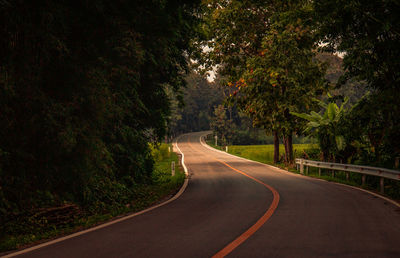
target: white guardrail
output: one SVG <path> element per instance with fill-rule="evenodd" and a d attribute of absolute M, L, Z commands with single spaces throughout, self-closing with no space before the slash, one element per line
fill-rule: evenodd
<path fill-rule="evenodd" d="M 315 167 L 319 168 L 319 175 L 321 175 L 321 169 L 326 169 L 331 170 L 333 177 L 334 175 L 334 171 L 343 171 L 347 172 L 346 177 L 347 181 L 349 177 L 349 172 L 352 172 L 362 174 L 362 185 L 365 185 L 366 175 L 370 175 L 380 177 L 380 192 L 384 194 L 384 178 L 400 181 L 400 171 L 393 170 L 382 168 L 373 167 L 367 166 L 363 166 L 347 164 L 333 163 L 317 161 L 308 160 L 304 159 L 296 159 L 295 162 L 297 166 L 297 170 L 300 170 L 300 174 L 308 173 L 308 167 Z"/>

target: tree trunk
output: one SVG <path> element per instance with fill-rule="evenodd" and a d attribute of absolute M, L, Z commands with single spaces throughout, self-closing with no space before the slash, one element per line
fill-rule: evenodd
<path fill-rule="evenodd" d="M 288 134 L 290 135 L 284 135 L 283 139 L 284 143 L 285 151 L 285 163 L 292 164 L 293 162 L 293 148 L 292 137 L 292 133 Z"/>
<path fill-rule="evenodd" d="M 287 137 L 287 144 L 288 156 L 287 154 L 288 158 L 288 163 L 293 164 L 294 159 L 293 152 L 293 137 L 291 132 Z"/>
<path fill-rule="evenodd" d="M 287 138 L 284 134 L 283 136 L 283 143 L 285 151 L 284 156 L 284 162 L 287 163 L 288 163 L 288 149 Z"/>
<path fill-rule="evenodd" d="M 278 132 L 276 129 L 274 132 L 274 164 L 277 164 L 279 161 L 279 139 Z"/>

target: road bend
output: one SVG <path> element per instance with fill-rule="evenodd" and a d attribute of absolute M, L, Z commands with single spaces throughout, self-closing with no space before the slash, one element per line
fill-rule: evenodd
<path fill-rule="evenodd" d="M 151 211 L 115 224 L 22 254 L 20 257 L 213 257 L 332 257 L 400 257 L 400 208 L 374 195 L 345 186 L 289 173 L 269 166 L 245 160 L 208 148 L 199 142 L 200 136 L 205 133 L 184 134 L 178 141 L 179 147 L 185 156 L 185 162 L 188 168 L 190 180 L 185 192 L 176 200 Z"/>

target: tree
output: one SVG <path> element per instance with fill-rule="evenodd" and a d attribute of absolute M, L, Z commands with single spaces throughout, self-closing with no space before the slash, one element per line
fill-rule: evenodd
<path fill-rule="evenodd" d="M 268 133 L 274 132 L 275 138 L 275 148 L 274 161 L 278 162 L 279 136 L 283 136 L 287 163 L 291 163 L 293 159 L 292 135 L 297 129 L 298 119 L 290 114 L 290 111 L 298 111 L 312 107 L 311 98 L 323 92 L 324 88 L 323 78 L 324 72 L 324 67 L 314 59 L 315 38 L 311 16 L 312 9 L 308 1 L 297 1 L 291 2 L 271 1 L 267 3 L 260 1 L 212 1 L 210 5 L 212 9 L 209 15 L 209 29 L 211 34 L 209 46 L 212 50 L 207 53 L 207 57 L 214 64 L 220 64 L 218 72 L 227 77 L 227 85 L 232 88 L 232 95 L 237 99 L 239 106 L 250 116 L 256 124 L 265 128 Z"/>
<path fill-rule="evenodd" d="M 400 104 L 397 100 L 399 96 L 400 78 L 400 59 L 395 57 L 400 56 L 400 21 L 399 17 L 400 5 L 397 0 L 387 0 L 383 1 L 377 0 L 361 2 L 354 0 L 346 1 L 342 0 L 312 1 L 316 12 L 315 18 L 318 23 L 318 27 L 321 42 L 325 43 L 325 50 L 333 52 L 340 52 L 344 54 L 343 64 L 345 72 L 340 81 L 339 85 L 351 79 L 364 82 L 371 91 L 370 95 L 360 101 L 349 114 L 354 120 L 348 120 L 346 127 L 352 132 L 357 131 L 354 135 L 358 142 L 362 142 L 372 147 L 370 151 L 375 154 L 369 156 L 371 160 L 383 160 L 379 152 L 384 151 L 387 156 L 386 160 L 394 160 L 395 155 L 400 155 L 397 149 L 398 133 L 398 126 L 397 119 L 393 117 L 393 111 L 399 110 Z M 360 140 L 358 137 L 365 137 Z"/>
<path fill-rule="evenodd" d="M 324 110 L 320 111 L 324 113 L 322 115 L 318 113 L 313 111 L 309 114 L 292 112 L 292 114 L 296 116 L 304 119 L 308 121 L 306 126 L 304 132 L 317 138 L 320 148 L 322 152 L 324 161 L 330 160 L 335 161 L 340 151 L 344 150 L 346 143 L 343 135 L 340 134 L 340 125 L 341 121 L 344 116 L 346 111 L 345 107 L 349 99 L 345 97 L 345 100 L 341 103 L 340 108 L 335 102 L 331 102 L 327 104 L 321 101 L 316 99 L 316 100 L 323 109 Z M 327 97 L 332 98 L 332 97 L 329 93 Z"/>
<path fill-rule="evenodd" d="M 0 1 L 0 162 L 1 166 L 0 175 L 0 225 L 5 217 L 43 203 L 68 201 L 78 203 L 88 211 L 101 210 L 106 206 L 121 205 L 127 198 L 126 193 L 132 193 L 136 184 L 150 182 L 153 163 L 148 143 L 160 140 L 166 132 L 166 120 L 170 112 L 168 99 L 164 90 L 167 84 L 177 92 L 184 83 L 183 75 L 188 68 L 187 62 L 191 49 L 191 41 L 195 34 L 198 23 L 197 9 L 199 2 L 195 0 L 175 1 L 88 1 L 31 1 Z"/>
<path fill-rule="evenodd" d="M 353 162 L 378 166 L 393 168 L 395 163 L 395 158 L 400 156 L 400 150 L 398 142 L 400 141 L 400 120 L 397 118 L 400 111 L 400 105 L 396 104 L 400 98 L 400 94 L 398 90 L 394 90 L 390 91 L 386 90 L 377 94 L 378 93 L 367 94 L 356 104 L 352 108 L 344 117 L 339 126 L 341 135 L 344 135 L 346 142 L 351 148 L 351 158 Z"/>
<path fill-rule="evenodd" d="M 214 116 L 211 121 L 210 126 L 214 133 L 218 138 L 221 145 L 227 145 L 232 142 L 231 141 L 233 134 L 233 124 L 232 120 L 227 118 L 225 106 L 221 105 L 219 105 L 215 108 L 214 112 Z"/>
<path fill-rule="evenodd" d="M 400 4 L 395 0 L 375 0 L 363 2 L 352 0 L 318 0 L 313 2 L 319 29 L 321 41 L 326 44 L 325 49 L 332 51 L 344 53 L 344 57 L 343 62 L 346 73 L 342 81 L 348 78 L 355 78 L 360 81 L 366 81 L 370 88 L 383 90 L 393 88 L 398 88 L 400 80 L 400 60 L 392 57 L 400 56 L 400 46 L 398 43 L 400 40 L 400 21 L 398 14 L 400 11 Z"/>
<path fill-rule="evenodd" d="M 175 102 L 174 108 L 172 110 L 175 116 L 174 124 L 169 123 L 169 127 L 171 135 L 177 135 L 180 133 L 195 131 L 210 130 L 210 119 L 214 112 L 214 108 L 223 101 L 222 93 L 217 84 L 209 82 L 203 76 L 193 71 L 185 77 L 186 85 L 179 94 L 170 94 L 170 98 L 171 102 Z M 180 106 L 176 99 L 179 95 L 183 95 Z"/>

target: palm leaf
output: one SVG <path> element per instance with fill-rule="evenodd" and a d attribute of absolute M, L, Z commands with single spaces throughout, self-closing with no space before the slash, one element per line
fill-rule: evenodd
<path fill-rule="evenodd" d="M 311 115 L 304 113 L 289 112 L 291 113 L 291 114 L 296 116 L 300 118 L 302 118 L 309 121 L 315 121 L 315 118 Z"/>
<path fill-rule="evenodd" d="M 330 121 L 334 121 L 336 116 L 335 105 L 337 104 L 331 103 L 328 106 L 327 111 L 326 109 L 327 116 Z"/>
<path fill-rule="evenodd" d="M 335 139 L 337 147 L 337 148 L 339 151 L 344 150 L 344 149 L 346 145 L 346 144 L 345 140 L 343 136 L 336 136 Z"/>
<path fill-rule="evenodd" d="M 313 121 L 309 122 L 307 125 L 308 127 L 317 128 L 321 126 L 321 124 L 317 122 Z"/>

